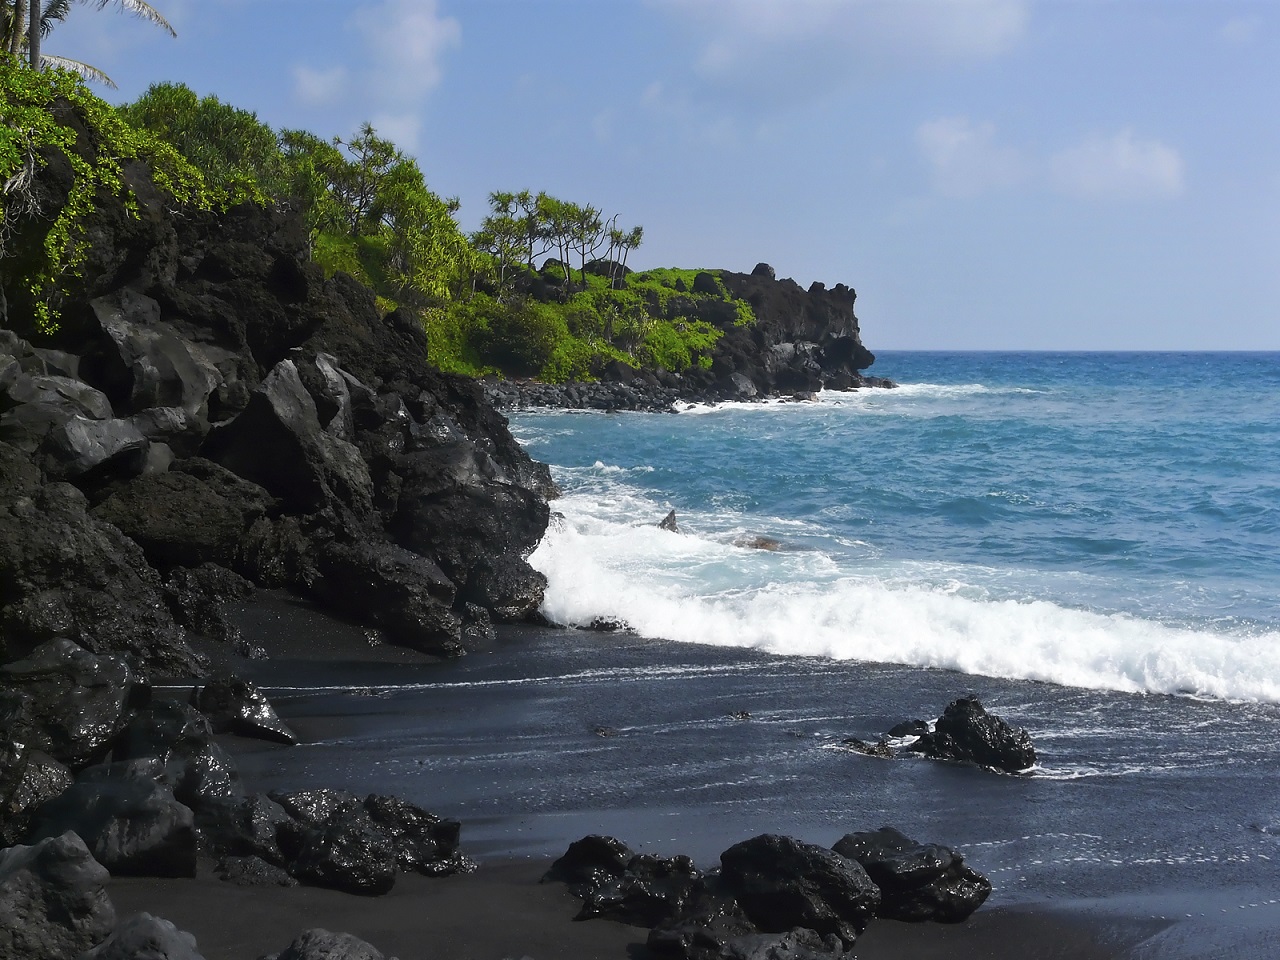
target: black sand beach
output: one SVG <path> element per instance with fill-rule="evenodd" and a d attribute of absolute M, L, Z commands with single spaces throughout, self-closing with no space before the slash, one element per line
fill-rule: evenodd
<path fill-rule="evenodd" d="M 249 789 L 325 786 L 398 794 L 463 823 L 462 849 L 480 863 L 473 874 L 435 879 L 403 875 L 385 897 L 364 898 L 316 888 L 237 888 L 205 872 L 196 880 L 112 880 L 111 894 L 121 914 L 147 909 L 194 933 L 206 960 L 255 960 L 313 925 L 353 933 L 399 959 L 644 958 L 646 930 L 604 920 L 572 922 L 579 904 L 562 885 L 537 882 L 570 841 L 589 833 L 612 833 L 642 852 L 691 854 L 703 870 L 715 866 L 719 850 L 757 833 L 776 832 L 828 845 L 845 832 L 892 824 L 923 840 L 953 846 L 996 886 L 988 903 L 963 924 L 947 925 L 874 921 L 856 947 L 862 958 L 1272 958 L 1280 947 L 1279 874 L 1266 824 L 1239 822 L 1255 783 L 1212 767 L 1170 783 L 1140 775 L 1075 776 L 1072 768 L 1127 762 L 1117 742 L 1138 734 L 1156 706 L 1192 725 L 1202 705 L 1165 698 L 1130 698 L 881 665 L 839 664 L 577 631 L 509 629 L 491 647 L 457 661 L 439 662 L 399 649 L 370 645 L 363 631 L 291 601 L 269 599 L 241 610 L 240 623 L 274 658 L 240 665 L 262 685 L 304 742 L 292 748 L 231 739 Z M 872 738 L 890 724 L 971 690 L 1043 736 L 1041 775 L 1008 778 L 972 768 L 915 759 L 875 760 L 840 748 L 842 735 Z M 1053 729 L 1051 717 L 1087 709 L 1097 725 L 1112 724 L 1115 736 L 1094 742 Z M 1241 707 L 1236 729 L 1219 730 L 1249 767 L 1249 746 L 1238 737 L 1265 707 Z"/>

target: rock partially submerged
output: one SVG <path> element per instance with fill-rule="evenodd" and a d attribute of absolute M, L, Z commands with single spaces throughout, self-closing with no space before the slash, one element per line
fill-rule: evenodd
<path fill-rule="evenodd" d="M 1029 735 L 1025 729 L 1014 727 L 1001 717 L 988 713 L 977 697 L 961 697 L 950 703 L 934 724 L 916 719 L 897 724 L 874 744 L 857 738 L 846 738 L 842 745 L 856 753 L 879 758 L 892 758 L 903 752 L 921 754 L 931 758 L 974 764 L 997 772 L 1013 774 L 1024 773 L 1036 764 L 1037 756 Z"/>
<path fill-rule="evenodd" d="M 933 731 L 925 733 L 907 749 L 938 759 L 972 762 L 981 766 L 1008 773 L 1022 772 L 1034 766 L 1037 758 L 1030 737 L 1025 729 L 1014 727 L 998 716 L 988 713 L 976 697 L 962 697 L 950 703 L 936 723 Z"/>

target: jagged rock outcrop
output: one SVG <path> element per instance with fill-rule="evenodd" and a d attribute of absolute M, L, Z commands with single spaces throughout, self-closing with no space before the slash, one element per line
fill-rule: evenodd
<path fill-rule="evenodd" d="M 1002 718 L 987 712 L 977 697 L 962 697 L 950 703 L 936 722 L 933 731 L 925 733 L 906 749 L 935 758 L 968 762 L 1007 773 L 1015 773 L 1029 769 L 1036 763 L 1036 752 L 1026 729 L 1014 727 Z"/>
<path fill-rule="evenodd" d="M 130 164 L 124 179 L 137 198 L 137 217 L 105 196 L 87 226 L 84 263 L 60 302 L 61 330 L 53 337 L 36 336 L 31 299 L 21 287 L 22 249 L 40 240 L 45 219 L 18 222 L 0 277 L 7 329 L 0 329 L 0 609 L 6 660 L 23 656 L 40 643 L 63 636 L 97 652 L 118 651 L 143 670 L 192 675 L 204 669 L 184 634 L 235 639 L 216 611 L 225 598 L 216 579 L 180 573 L 213 563 L 259 586 L 285 587 L 345 616 L 376 617 L 388 638 L 437 654 L 455 655 L 484 634 L 468 624 L 525 619 L 539 606 L 545 581 L 524 562 L 545 531 L 553 486 L 547 468 L 526 456 L 474 382 L 432 369 L 421 325 L 407 313 L 380 314 L 371 292 L 347 276 L 328 278 L 308 260 L 305 227 L 288 213 L 245 205 L 221 214 L 170 210 L 139 164 Z M 54 207 L 67 193 L 68 165 L 54 156 L 38 192 Z M 333 589 L 345 579 L 367 589 Z"/>

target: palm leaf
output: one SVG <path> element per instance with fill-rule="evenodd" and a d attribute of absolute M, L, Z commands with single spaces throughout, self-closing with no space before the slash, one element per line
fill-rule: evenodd
<path fill-rule="evenodd" d="M 154 23 L 167 31 L 171 36 L 176 37 L 176 32 L 162 14 L 143 0 L 84 0 L 90 2 L 96 3 L 98 9 L 103 9 L 114 2 L 123 10 Z"/>
<path fill-rule="evenodd" d="M 55 55 L 41 54 L 41 64 L 45 66 L 71 70 L 87 80 L 101 83 L 113 89 L 118 88 L 114 81 L 100 69 L 76 60 Z"/>

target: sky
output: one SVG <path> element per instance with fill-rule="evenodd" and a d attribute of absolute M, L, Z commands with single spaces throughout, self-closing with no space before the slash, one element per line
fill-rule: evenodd
<path fill-rule="evenodd" d="M 178 82 L 250 111 L 274 127 L 304 128 L 326 137 L 352 135 L 365 120 L 417 159 L 432 190 L 461 200 L 461 226 L 476 229 L 492 191 L 531 189 L 599 208 L 645 234 L 629 265 L 717 268 L 747 272 L 762 260 L 801 284 L 843 282 L 857 290 L 863 341 L 876 349 L 1280 350 L 1280 3 L 1217 0 L 152 0 L 178 31 L 176 38 L 117 9 L 79 5 L 46 42 L 46 49 L 105 69 L 120 89 L 98 91 L 116 103 L 134 99 L 156 81 Z"/>

